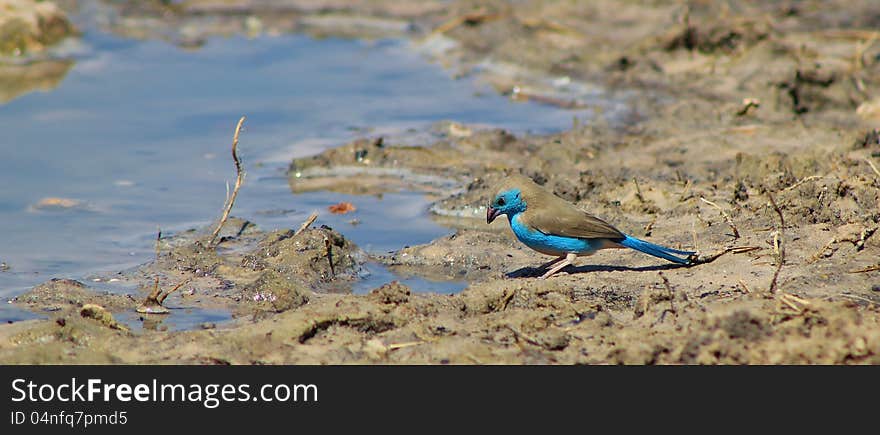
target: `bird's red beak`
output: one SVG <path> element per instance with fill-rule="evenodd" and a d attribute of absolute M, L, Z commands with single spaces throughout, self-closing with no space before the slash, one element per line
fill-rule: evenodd
<path fill-rule="evenodd" d="M 490 206 L 487 209 L 487 224 L 491 224 L 494 220 L 495 218 L 501 214 L 498 210 Z"/>

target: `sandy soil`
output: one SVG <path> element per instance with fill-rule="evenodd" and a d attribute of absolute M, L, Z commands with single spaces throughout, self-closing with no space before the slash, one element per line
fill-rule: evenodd
<path fill-rule="evenodd" d="M 164 289 L 189 279 L 188 290 L 171 295 L 193 306 L 228 308 L 238 317 L 231 325 L 185 332 L 127 331 L 106 314 L 136 309 L 136 298 L 95 292 L 71 280 L 55 280 L 36 288 L 14 301 L 35 310 L 53 309 L 51 319 L 0 326 L 0 361 L 11 363 L 451 363 L 458 364 L 587 363 L 682 364 L 707 363 L 880 363 L 880 130 L 880 33 L 880 5 L 871 1 L 790 1 L 652 2 L 598 0 L 585 6 L 570 2 L 456 2 L 440 9 L 428 1 L 398 11 L 391 2 L 367 2 L 360 10 L 312 0 L 288 9 L 298 17 L 357 17 L 359 22 L 407 22 L 406 32 L 426 46 L 441 37 L 457 44 L 433 54 L 450 67 L 467 70 L 478 64 L 505 65 L 483 74 L 503 92 L 552 104 L 570 103 L 542 86 L 548 78 L 566 78 L 635 92 L 633 115 L 624 120 L 602 118 L 555 135 L 522 137 L 495 130 L 482 131 L 456 124 L 440 125 L 445 137 L 434 144 L 397 143 L 370 137 L 291 164 L 291 188 L 298 191 L 336 186 L 349 191 L 424 190 L 438 198 L 432 209 L 441 221 L 456 226 L 456 234 L 376 259 L 392 268 L 469 281 L 468 289 L 454 296 L 420 294 L 393 282 L 360 297 L 344 292 L 369 256 L 330 228 L 262 233 L 240 220 L 230 221 L 217 248 L 198 232 L 161 240 L 158 260 L 125 277 L 149 293 L 157 275 Z M 530 277 L 533 267 L 549 259 L 516 243 L 504 219 L 485 225 L 485 207 L 496 183 L 510 172 L 521 172 L 629 233 L 658 243 L 700 251 L 702 264 L 682 268 L 633 252 L 601 252 L 545 281 Z M 224 9 L 227 19 L 231 2 L 183 1 L 174 15 L 186 23 L 188 10 Z"/>

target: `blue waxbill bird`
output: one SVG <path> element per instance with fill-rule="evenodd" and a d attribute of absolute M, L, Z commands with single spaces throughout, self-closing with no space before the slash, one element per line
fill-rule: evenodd
<path fill-rule="evenodd" d="M 682 265 L 691 265 L 694 252 L 677 250 L 653 244 L 625 234 L 602 220 L 589 214 L 543 188 L 527 177 L 515 174 L 506 178 L 489 204 L 487 211 L 487 223 L 491 223 L 497 216 L 506 215 L 514 233 L 519 240 L 532 249 L 558 258 L 541 266 L 541 270 L 550 267 L 541 278 L 547 278 L 572 263 L 576 257 L 591 255 L 600 249 L 613 248 L 629 248 Z"/>

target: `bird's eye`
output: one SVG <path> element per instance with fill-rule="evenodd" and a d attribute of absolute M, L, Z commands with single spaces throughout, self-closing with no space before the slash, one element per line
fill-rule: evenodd
<path fill-rule="evenodd" d="M 498 198 L 496 202 L 498 206 L 504 206 L 505 204 L 505 200 L 502 196 L 502 198 Z"/>

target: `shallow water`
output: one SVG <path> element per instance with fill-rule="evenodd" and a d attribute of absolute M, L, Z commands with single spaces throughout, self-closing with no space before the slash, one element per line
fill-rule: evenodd
<path fill-rule="evenodd" d="M 124 324 L 134 331 L 146 329 L 164 331 L 173 331 L 188 330 L 200 328 L 212 328 L 223 323 L 232 320 L 232 315 L 227 311 L 185 307 L 169 307 L 170 314 L 159 315 L 155 314 L 151 315 L 141 314 L 134 311 L 129 311 L 115 315 L 115 319 Z"/>
<path fill-rule="evenodd" d="M 76 61 L 57 88 L 44 92 L 32 92 L 0 105 L 0 187 L 1 260 L 9 269 L 0 272 L 0 297 L 4 300 L 52 277 L 81 278 L 90 274 L 113 272 L 151 260 L 157 227 L 167 233 L 206 225 L 218 216 L 235 173 L 229 154 L 232 131 L 240 115 L 248 115 L 239 148 L 248 175 L 232 214 L 254 221 L 265 230 L 298 226 L 313 209 L 322 212 L 315 225 L 329 224 L 369 251 L 385 252 L 428 241 L 449 232 L 428 218 L 428 201 L 417 192 L 358 197 L 324 192 L 291 195 L 284 172 L 291 157 L 310 155 L 376 131 L 401 132 L 421 130 L 440 120 L 498 126 L 517 132 L 550 132 L 570 126 L 574 117 L 586 120 L 592 112 L 567 110 L 533 103 L 514 103 L 472 79 L 452 80 L 451 73 L 430 62 L 405 40 L 364 41 L 291 35 L 248 39 L 243 37 L 211 38 L 197 51 L 187 51 L 163 42 L 130 40 L 99 32 L 87 23 L 81 23 L 82 39 L 67 44 L 67 55 Z M 359 210 L 339 217 L 326 212 L 327 205 L 350 200 Z M 43 198 L 67 198 L 77 201 L 72 207 L 35 207 Z M 1 307 L 0 322 L 27 316 L 10 307 Z M 373 276 L 393 278 L 393 274 L 375 264 Z M 437 292 L 454 291 L 462 285 L 437 285 Z"/>

